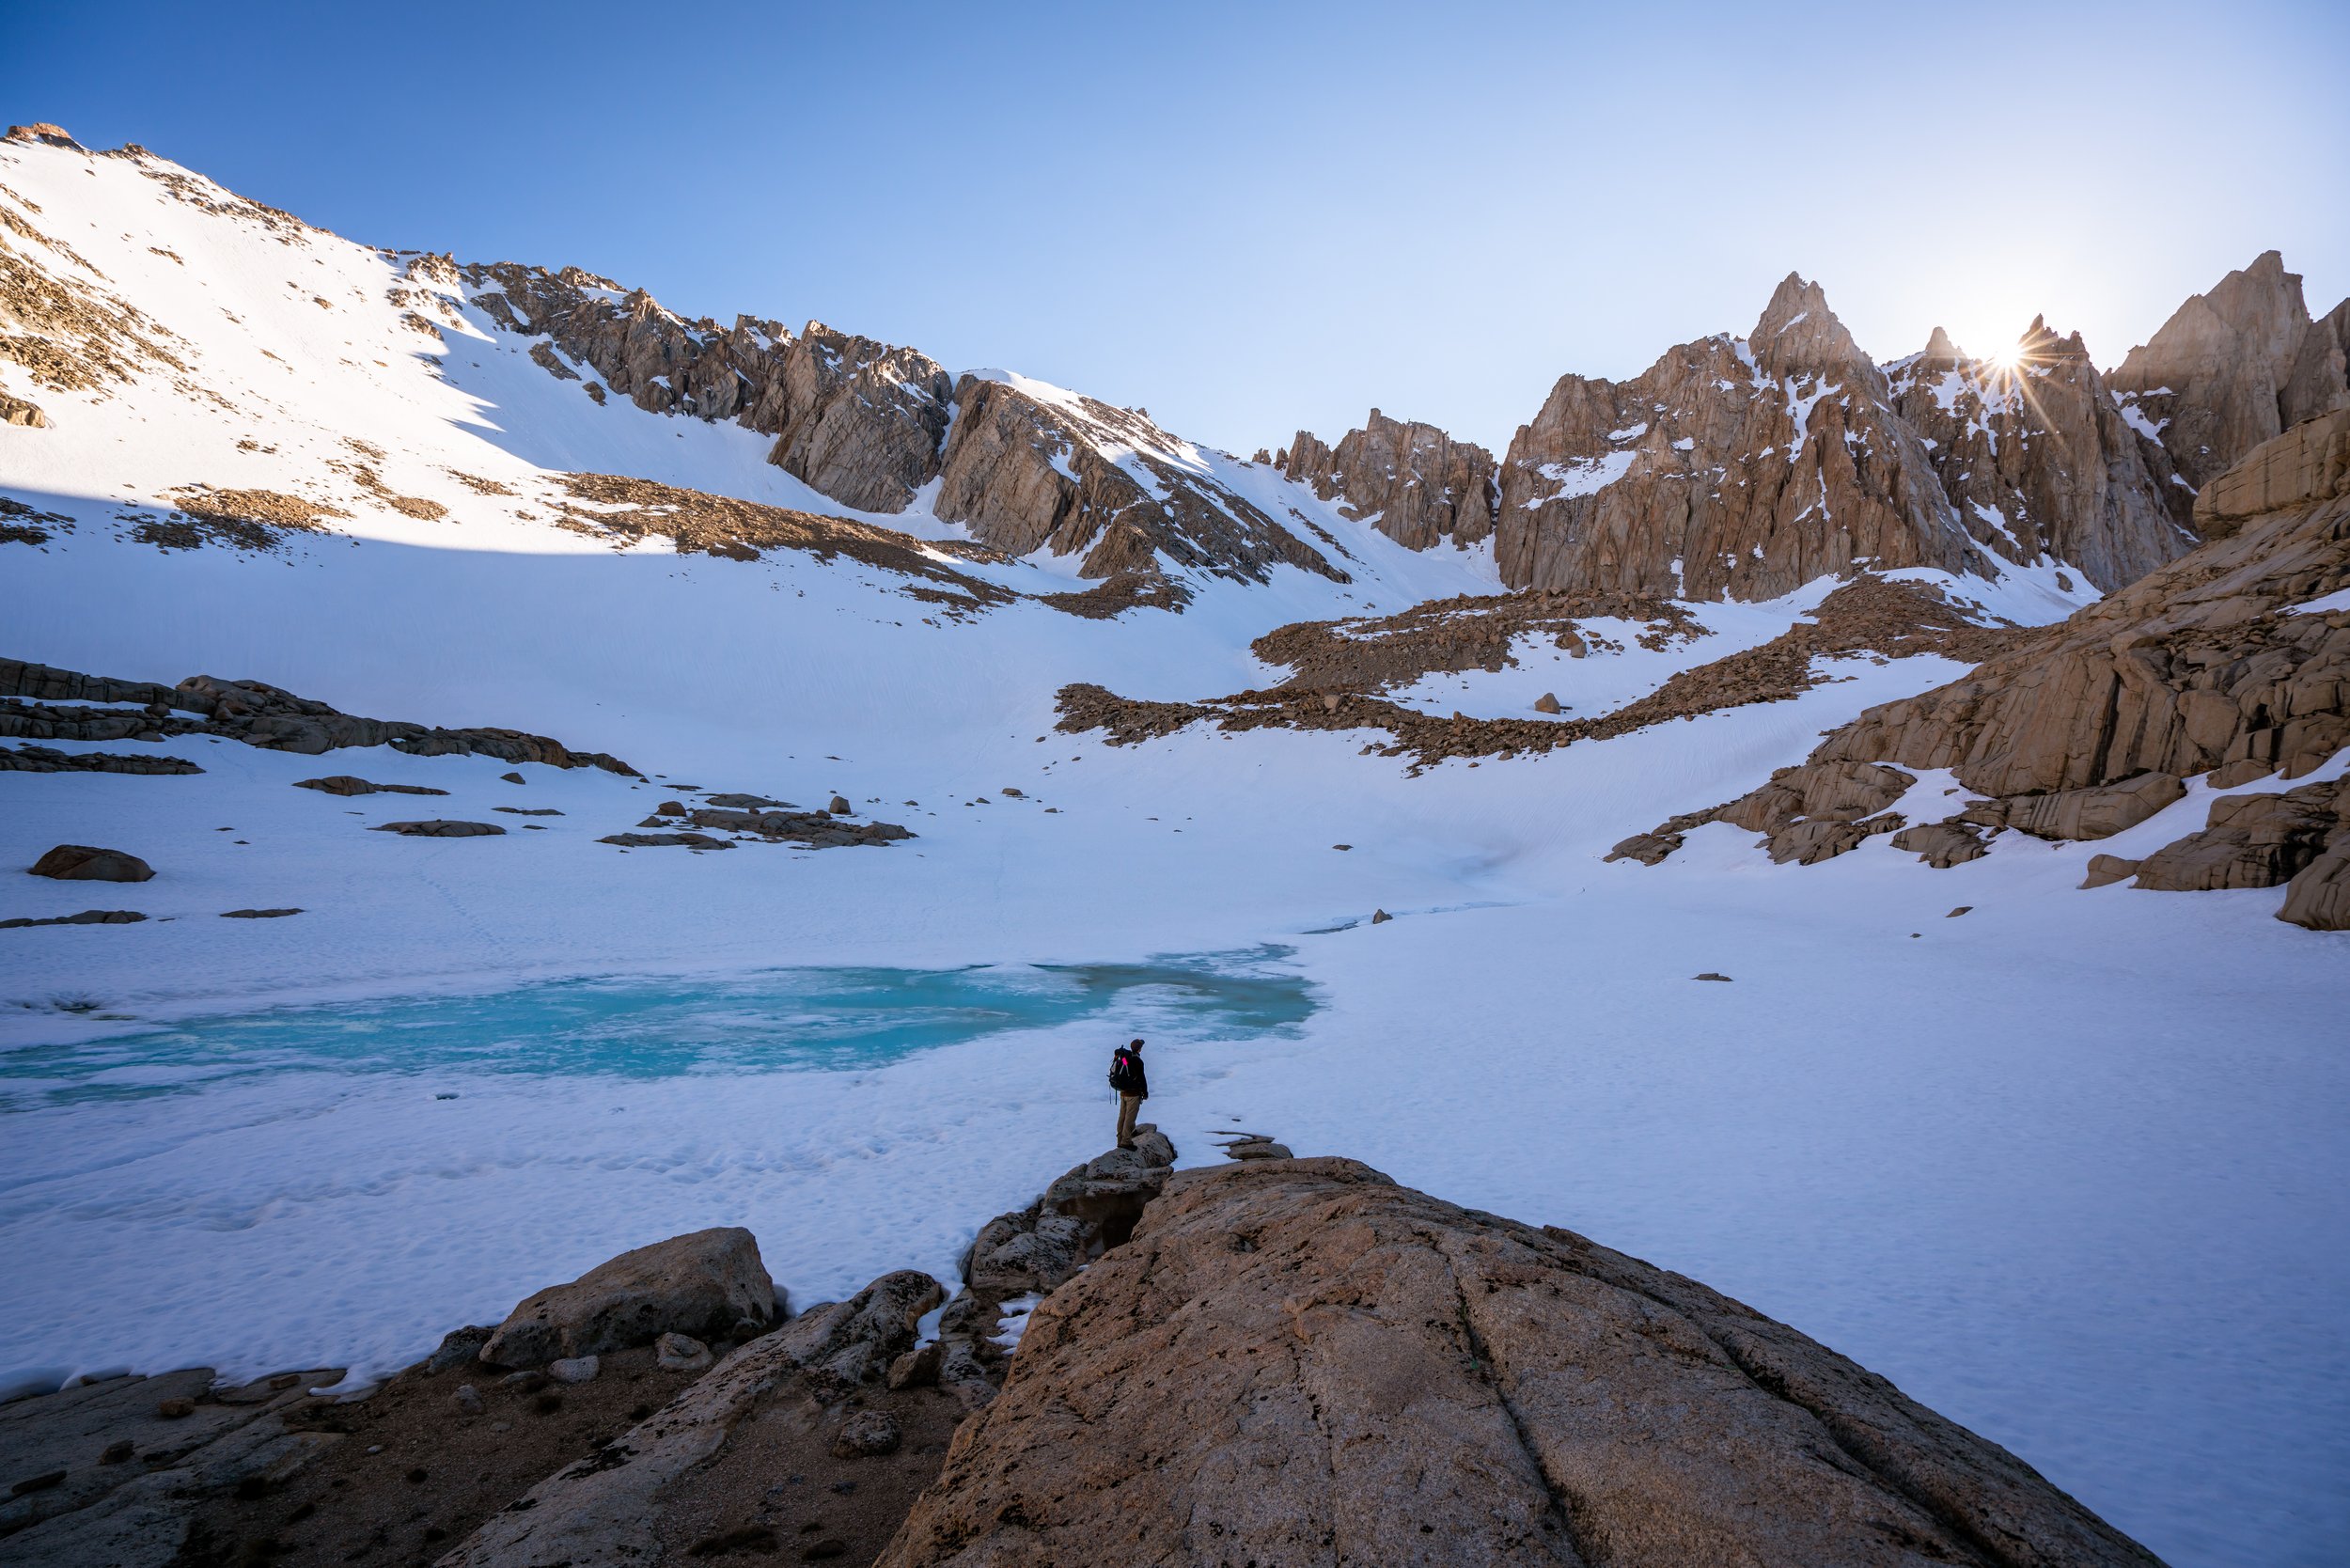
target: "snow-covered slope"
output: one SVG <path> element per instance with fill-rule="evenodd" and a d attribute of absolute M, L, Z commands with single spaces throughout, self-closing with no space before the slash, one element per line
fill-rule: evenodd
<path fill-rule="evenodd" d="M 45 426 L 0 425 L 0 653 L 127 679 L 254 678 L 381 718 L 523 728 L 628 759 L 649 778 L 467 758 L 359 749 L 300 757 L 209 738 L 49 745 L 188 759 L 190 776 L 0 772 L 0 864 L 75 841 L 141 854 L 159 874 L 127 887 L 15 877 L 0 917 L 135 907 L 146 923 L 0 931 L 0 1041 L 12 1066 L 1 1195 L 0 1370 L 61 1378 L 106 1365 L 387 1365 L 621 1247 L 701 1223 L 750 1224 L 778 1278 L 807 1300 L 909 1262 L 948 1273 L 969 1227 L 1104 1140 L 1095 1038 L 1079 1028 L 1009 1031 L 858 1071 L 508 1075 L 346 1066 L 213 1081 L 211 1062 L 136 1060 L 134 1030 L 281 1002 L 493 991 L 558 975 L 737 975 L 764 966 L 1031 964 L 1280 948 L 1318 1007 L 1294 1031 L 1237 1040 L 1170 1018 L 1152 1111 L 1192 1160 L 1235 1118 L 1471 1203 L 1574 1226 L 1755 1301 L 1997 1439 L 2180 1562 L 2250 1562 L 2239 1540 L 2324 1542 L 2311 1504 L 2349 1451 L 2350 1365 L 2328 1324 L 2349 1282 L 2340 1149 L 2314 1130 L 2343 1087 L 2315 1020 L 2340 998 L 2341 939 L 2270 919 L 2271 896 L 2066 898 L 2089 847 L 2058 845 L 1931 873 L 1878 839 L 1822 868 L 1772 867 L 1716 827 L 1660 869 L 1602 864 L 1613 842 L 1685 806 L 1730 799 L 1864 711 L 1960 674 L 1942 657 L 1820 659 L 1817 685 L 1598 741 L 1408 770 L 1375 730 L 1187 729 L 1136 747 L 1057 729 L 1065 684 L 1186 702 L 1283 680 L 1249 645 L 1273 628 L 1497 590 L 1490 543 L 1411 551 L 1283 477 L 1025 377 L 955 377 L 958 408 L 1015 394 L 1030 493 L 980 484 L 1007 533 L 956 504 L 952 457 L 896 511 L 848 509 L 768 460 L 777 436 L 732 419 L 653 410 L 478 302 L 490 281 L 307 228 L 151 156 L 0 144 L 8 333 L 59 346 L 48 369 L 0 357 L 0 392 L 40 407 Z M 1580 660 L 1529 641 L 1513 666 L 1428 675 L 1396 694 L 1415 711 L 1519 717 L 1543 691 L 1587 714 L 1776 636 L 1817 609 L 1825 584 L 1756 604 L 1686 605 L 1700 632 L 1653 649 L 1613 622 Z M 689 785 L 820 804 L 832 792 L 919 836 L 884 849 L 628 850 L 598 842 Z M 944 606 L 888 553 L 779 543 L 710 554 L 682 503 L 582 492 L 572 474 L 619 476 L 906 535 L 916 557 L 996 591 Z M 1188 496 L 1176 530 L 1137 534 L 1181 610 L 1069 600 L 1107 529 L 1055 531 L 1120 484 Z M 449 791 L 428 814 L 507 823 L 503 837 L 432 841 L 365 831 L 415 806 L 291 788 L 332 772 Z M 1989 614 L 2044 621 L 2095 596 L 2043 572 L 1955 584 Z M 1185 560 L 1214 526 L 1262 541 L 1256 512 L 1324 562 Z"/>

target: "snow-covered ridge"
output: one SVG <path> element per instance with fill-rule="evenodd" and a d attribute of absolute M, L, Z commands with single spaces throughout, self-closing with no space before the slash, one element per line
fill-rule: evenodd
<path fill-rule="evenodd" d="M 594 547 L 556 525 L 563 499 L 552 475 L 590 471 L 885 525 L 925 538 L 988 537 L 988 508 L 936 510 L 959 380 L 918 354 L 809 323 L 800 335 L 763 318 L 688 321 L 642 292 L 580 271 L 460 263 L 446 256 L 362 246 L 243 198 L 157 156 L 13 140 L 0 146 L 0 259 L 39 310 L 0 359 L 0 394 L 39 412 L 41 435 L 9 444 L 0 479 L 26 503 L 51 510 L 168 514 L 188 489 L 291 496 L 314 507 L 322 532 L 439 548 L 565 554 Z M 1294 543 L 1273 553 L 1340 580 L 1394 553 L 1355 546 L 1370 531 L 1288 480 L 1161 431 L 1147 416 L 1005 373 L 1055 429 L 1031 432 L 1073 494 L 1078 446 L 1121 475 L 1165 513 L 1178 551 L 1155 564 L 1179 578 L 1231 570 L 1182 525 L 1185 500 L 1258 534 L 1287 529 Z M 1035 544 L 1045 579 L 1068 575 L 1051 557 L 1083 555 L 1086 541 L 1049 531 Z M 1261 581 L 1269 566 L 1247 564 L 1236 575 Z"/>

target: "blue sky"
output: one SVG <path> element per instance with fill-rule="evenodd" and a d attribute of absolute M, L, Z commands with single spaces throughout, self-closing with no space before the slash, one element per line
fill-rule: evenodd
<path fill-rule="evenodd" d="M 2041 309 L 2111 364 L 2190 293 L 2275 246 L 2322 311 L 2350 292 L 2349 8 L 2332 0 L 2221 6 L 204 6 L 120 3 L 11 7 L 0 72 L 8 118 L 58 120 L 93 147 L 134 141 L 358 240 L 478 258 L 577 264 L 643 287 L 684 313 L 810 319 L 922 348 L 953 368 L 999 364 L 1152 412 L 1173 430 L 1245 452 L 1308 426 L 1333 439 L 1372 404 L 1500 447 L 1562 371 L 1628 376 L 1678 340 L 1748 324 L 1790 269 L 1819 279 L 1862 345 L 1883 359 L 1919 348 L 1937 321 L 1977 353 L 2009 340 Z"/>

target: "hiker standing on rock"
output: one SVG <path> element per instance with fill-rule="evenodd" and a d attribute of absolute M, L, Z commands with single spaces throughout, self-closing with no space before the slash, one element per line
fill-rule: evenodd
<path fill-rule="evenodd" d="M 1117 1147 L 1131 1150 L 1135 1145 L 1135 1132 L 1139 1107 L 1149 1093 L 1146 1074 L 1142 1058 L 1143 1040 L 1136 1039 L 1115 1052 L 1109 1074 L 1109 1084 L 1120 1098 L 1117 1128 Z"/>

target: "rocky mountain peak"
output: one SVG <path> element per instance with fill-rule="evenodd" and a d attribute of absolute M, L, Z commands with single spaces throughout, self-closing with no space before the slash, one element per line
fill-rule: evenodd
<path fill-rule="evenodd" d="M 1369 523 L 1408 549 L 1426 549 L 1446 539 L 1464 546 L 1488 538 L 1493 529 L 1496 494 L 1494 456 L 1479 445 L 1457 441 L 1434 425 L 1395 420 L 1373 407 L 1364 426 L 1349 431 L 1334 450 L 1308 431 L 1300 431 L 1275 462 L 1292 480 L 1310 486 L 1323 500 L 1339 500 L 1343 515 Z"/>
<path fill-rule="evenodd" d="M 86 151 L 71 134 L 61 126 L 48 121 L 8 126 L 5 140 L 38 143 Z"/>
<path fill-rule="evenodd" d="M 1890 409 L 1885 378 L 1835 316 L 1819 286 L 1793 274 L 1778 286 L 1749 338 L 1710 337 L 1672 349 L 1638 379 L 1625 383 L 1562 376 L 1535 421 L 1519 431 L 1502 468 L 1496 559 L 1509 585 L 1624 591 L 1698 598 L 1774 598 L 1821 575 L 1916 565 L 1986 574 L 1990 560 L 1957 521 L 1919 437 Z"/>
<path fill-rule="evenodd" d="M 1962 351 L 1953 343 L 1943 327 L 1936 325 L 1933 330 L 1927 345 L 1916 358 L 1920 362 L 1946 368 L 1966 358 Z"/>
<path fill-rule="evenodd" d="M 1758 365 L 1775 376 L 1853 373 L 1874 379 L 1876 369 L 1829 306 L 1822 287 L 1792 272 L 1776 289 L 1747 340 Z"/>
<path fill-rule="evenodd" d="M 2121 400 L 2165 447 L 2188 484 L 2198 488 L 2284 428 L 2285 389 L 2294 383 L 2298 349 L 2311 327 L 2298 274 L 2285 272 L 2280 253 L 2270 250 L 2181 306 L 2147 343 L 2135 347 L 2107 379 Z M 2295 394 L 2295 406 L 2325 390 L 2311 385 Z"/>
<path fill-rule="evenodd" d="M 2062 360 L 2088 361 L 2089 355 L 2085 343 L 2077 331 L 2060 336 L 2045 322 L 2044 315 L 2036 314 L 2030 325 L 2018 339 L 2014 354 L 2017 365 L 2027 367 Z"/>
<path fill-rule="evenodd" d="M 2022 566 L 2059 560 L 2077 568 L 2097 588 L 2111 591 L 2184 553 L 2194 541 L 2182 526 L 2187 492 L 2170 483 L 2170 465 L 2159 446 L 2141 437 L 2103 383 L 2078 333 L 2060 335 L 2037 314 L 2008 357 L 1987 361 L 1926 353 L 1897 363 L 1888 376 L 1888 394 L 1903 424 L 1918 433 L 1964 527 L 1982 549 Z"/>
<path fill-rule="evenodd" d="M 2281 365 L 2292 355 L 2310 321 L 2300 274 L 2285 272 L 2280 253 L 2273 249 L 2263 253 L 2249 266 L 2231 273 L 2204 297 L 2214 312 L 2232 329 L 2245 336 L 2252 349 L 2274 365 Z"/>

